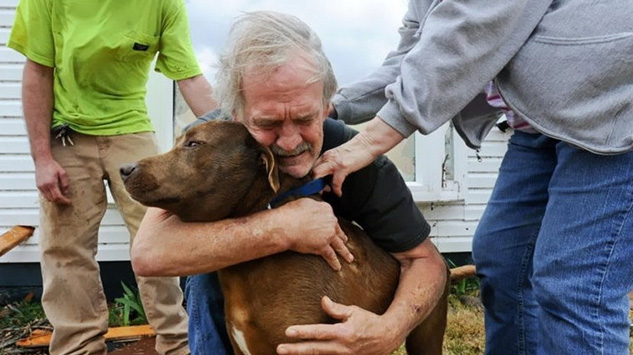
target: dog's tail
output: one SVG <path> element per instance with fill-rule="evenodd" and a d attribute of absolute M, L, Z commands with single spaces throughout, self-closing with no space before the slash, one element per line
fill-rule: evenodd
<path fill-rule="evenodd" d="M 450 269 L 450 278 L 451 282 L 455 282 L 472 277 L 474 277 L 476 273 L 476 270 L 475 265 L 462 265 L 464 266 L 455 267 Z"/>

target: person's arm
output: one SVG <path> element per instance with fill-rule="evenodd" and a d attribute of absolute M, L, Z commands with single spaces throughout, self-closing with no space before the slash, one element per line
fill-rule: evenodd
<path fill-rule="evenodd" d="M 195 117 L 199 117 L 217 108 L 218 105 L 212 96 L 212 88 L 211 86 L 203 75 L 199 75 L 189 78 L 176 81 L 183 97 L 192 111 Z"/>
<path fill-rule="evenodd" d="M 419 31 L 421 19 L 431 6 L 433 0 L 418 0 L 409 2 L 407 11 L 403 17 L 401 26 L 398 30 L 399 36 L 398 46 L 388 53 L 381 65 L 365 76 L 350 83 L 346 83 L 339 88 L 332 99 L 332 106 L 329 116 L 343 121 L 348 124 L 356 124 L 365 122 L 375 117 L 376 113 L 386 104 L 385 87 L 394 82 L 400 74 L 401 66 L 406 55 L 417 43 L 419 39 Z"/>
<path fill-rule="evenodd" d="M 277 349 L 278 354 L 299 354 L 316 353 L 339 354 L 389 354 L 400 346 L 405 340 L 407 335 L 428 316 L 444 292 L 447 280 L 447 269 L 441 255 L 427 238 L 422 244 L 406 252 L 393 254 L 401 265 L 401 275 L 394 299 L 386 312 L 380 316 L 355 306 L 335 303 L 325 296 L 322 300 L 322 306 L 330 316 L 342 322 L 334 324 L 299 325 L 289 327 L 285 332 L 289 338 L 301 339 L 305 341 L 289 344 L 280 344 Z"/>
<path fill-rule="evenodd" d="M 333 190 L 338 196 L 342 196 L 342 188 L 345 178 L 350 174 L 357 171 L 373 162 L 377 157 L 393 148 L 405 138 L 400 133 L 385 123 L 380 117 L 375 117 L 367 126 L 364 130 L 342 145 L 327 151 L 318 159 L 312 171 L 314 177 L 318 178 L 333 174 L 331 186 Z"/>
<path fill-rule="evenodd" d="M 347 238 L 340 228 L 330 206 L 326 203 L 303 198 L 290 202 L 278 208 L 235 219 L 229 219 L 207 223 L 182 222 L 178 217 L 158 208 L 149 208 L 134 239 L 131 250 L 132 263 L 135 273 L 141 276 L 182 276 L 214 271 L 225 267 L 252 260 L 287 250 L 320 255 L 336 270 L 340 269 L 337 253 L 350 263 L 354 259 L 344 244 Z"/>
<path fill-rule="evenodd" d="M 29 139 L 31 154 L 35 167 L 37 188 L 45 199 L 55 203 L 68 204 L 72 201 L 68 198 L 69 187 L 68 178 L 65 171 L 54 159 L 51 152 L 51 137 L 50 133 L 54 99 L 53 92 L 53 79 L 54 69 L 37 63 L 27 58 L 24 68 L 22 83 L 22 101 L 25 121 Z"/>

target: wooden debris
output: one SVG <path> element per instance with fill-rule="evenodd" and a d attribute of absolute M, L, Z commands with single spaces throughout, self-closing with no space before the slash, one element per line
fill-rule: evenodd
<path fill-rule="evenodd" d="M 111 327 L 105 335 L 106 341 L 128 341 L 137 340 L 142 337 L 151 336 L 155 336 L 155 333 L 153 329 L 150 325 L 141 325 L 139 326 Z M 37 329 L 32 332 L 30 336 L 17 342 L 16 346 L 27 348 L 35 348 L 48 346 L 51 340 L 52 332 Z"/>
<path fill-rule="evenodd" d="M 31 226 L 18 225 L 7 231 L 0 236 L 0 257 L 22 242 L 32 236 L 35 228 Z"/>
<path fill-rule="evenodd" d="M 474 277 L 476 274 L 476 270 L 475 265 L 466 265 L 457 267 L 450 269 L 450 278 L 452 282 L 458 281 L 464 279 L 471 277 Z"/>

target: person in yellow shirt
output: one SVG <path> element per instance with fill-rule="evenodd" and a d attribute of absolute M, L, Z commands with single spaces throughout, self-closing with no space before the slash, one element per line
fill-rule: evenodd
<path fill-rule="evenodd" d="M 186 9 L 183 0 L 123 1 L 101 0 L 20 0 L 8 45 L 27 57 L 23 75 L 23 108 L 36 174 L 36 183 L 41 196 L 40 227 L 41 264 L 43 283 L 42 303 L 47 316 L 54 327 L 50 354 L 105 354 L 106 348 L 103 336 L 108 328 L 108 313 L 97 261 L 98 229 L 107 206 L 105 180 L 121 212 L 131 236 L 135 235 L 146 209 L 127 196 L 118 172 L 121 165 L 158 153 L 152 125 L 145 106 L 146 87 L 152 62 L 157 55 L 155 70 L 176 81 L 186 101 L 197 117 L 217 107 L 211 96 L 211 87 L 202 75 L 191 45 Z M 182 305 L 183 296 L 177 278 L 136 278 L 149 322 L 157 332 L 156 350 L 161 354 L 187 354 L 187 317 Z"/>

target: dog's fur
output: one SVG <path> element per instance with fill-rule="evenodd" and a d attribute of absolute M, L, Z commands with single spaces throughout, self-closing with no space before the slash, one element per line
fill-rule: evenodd
<path fill-rule="evenodd" d="M 342 262 L 343 270 L 336 272 L 319 256 L 295 253 L 289 251 L 218 270 L 225 299 L 226 323 L 236 354 L 274 354 L 277 344 L 294 341 L 283 335 L 289 325 L 336 322 L 321 309 L 321 297 L 325 295 L 342 304 L 355 305 L 378 314 L 384 313 L 391 302 L 399 279 L 399 263 L 389 254 L 376 246 L 361 229 L 346 221 L 339 219 L 341 227 L 349 238 L 347 246 L 356 258 L 352 264 Z M 258 144 L 241 124 L 223 121 L 200 124 L 179 138 L 174 149 L 165 154 L 148 158 L 121 168 L 126 188 L 132 197 L 145 205 L 159 207 L 174 213 L 184 221 L 212 221 L 247 215 L 264 209 L 273 197 L 305 182 L 293 178 L 278 171 L 273 155 L 267 148 Z M 409 354 L 440 354 L 446 321 L 448 283 L 446 292 L 427 319 L 408 336 L 406 348 Z"/>

